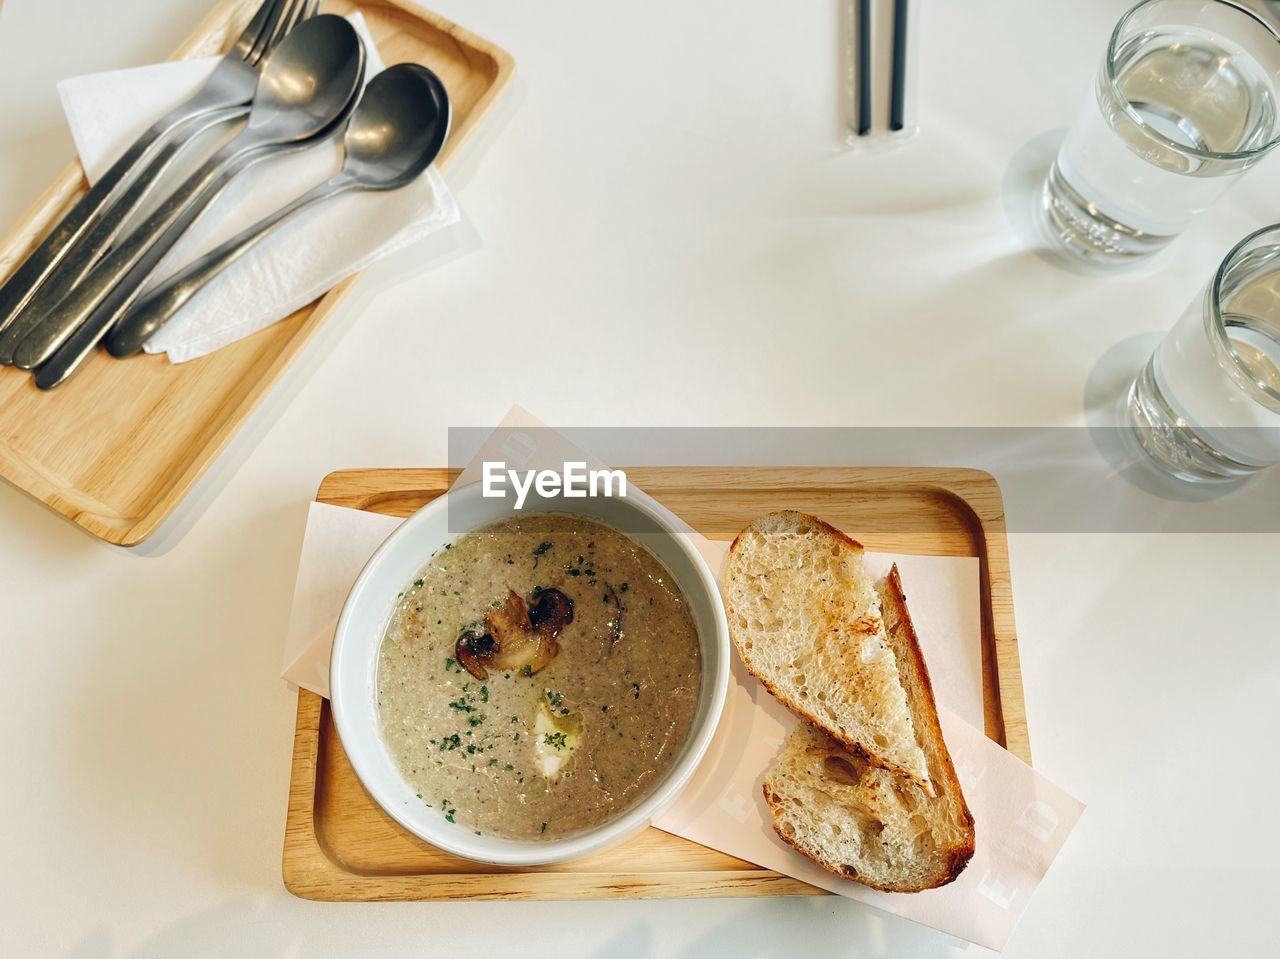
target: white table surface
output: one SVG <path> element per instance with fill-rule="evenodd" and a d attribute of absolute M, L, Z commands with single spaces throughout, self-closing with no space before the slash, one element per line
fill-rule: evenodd
<path fill-rule="evenodd" d="M 295 697 L 276 676 L 304 513 L 320 477 L 338 467 L 442 464 L 448 426 L 492 423 L 514 402 L 563 425 L 1068 425 L 1082 422 L 1084 384 L 1101 356 L 1134 336 L 1167 327 L 1235 239 L 1276 215 L 1280 160 L 1265 164 L 1150 269 L 1105 280 L 1064 271 L 1025 251 L 1007 222 L 1001 192 L 1007 169 L 1026 144 L 1072 118 L 1123 1 L 930 3 L 921 53 L 921 137 L 897 153 L 854 156 L 837 149 L 835 2 L 435 0 L 437 8 L 515 53 L 520 85 L 491 130 L 452 175 L 479 240 L 476 250 L 422 273 L 413 255 L 379 267 L 189 506 L 176 532 L 143 556 L 104 546 L 8 486 L 0 486 L 0 729 L 0 953 L 10 957 L 405 956 L 494 954 L 602 956 L 950 956 L 961 943 L 835 898 L 573 903 L 327 905 L 294 900 L 280 885 L 280 856 Z M 1013 957 L 1265 955 L 1274 948 L 1279 774 L 1271 757 L 1280 711 L 1275 592 L 1280 573 L 1277 535 L 1013 534 L 1010 542 L 1028 714 L 1037 767 L 1090 805 L 1006 952 Z M 208 0 L 4 0 L 0 36 L 0 223 L 13 222 L 71 154 L 53 86 L 63 76 L 153 61 L 168 54 L 204 12 Z M 536 335 L 556 341 L 574 361 L 574 376 L 556 380 L 500 343 Z"/>

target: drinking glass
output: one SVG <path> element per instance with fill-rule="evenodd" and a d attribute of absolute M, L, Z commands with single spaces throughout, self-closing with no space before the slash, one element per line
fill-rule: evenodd
<path fill-rule="evenodd" d="M 1114 30 L 1091 94 L 1064 142 L 1043 188 L 1043 210 L 1051 236 L 1073 254 L 1104 264 L 1128 262 L 1161 250 L 1247 170 L 1280 143 L 1280 124 L 1277 120 L 1277 91 L 1280 87 L 1280 35 L 1264 18 L 1229 0 L 1144 0 L 1123 16 Z"/>
<path fill-rule="evenodd" d="M 1181 479 L 1197 482 L 1231 481 L 1280 462 L 1280 224 L 1259 230 L 1244 239 L 1227 255 L 1205 291 L 1181 317 L 1138 376 L 1128 393 L 1127 408 L 1140 444 L 1157 464 Z"/>

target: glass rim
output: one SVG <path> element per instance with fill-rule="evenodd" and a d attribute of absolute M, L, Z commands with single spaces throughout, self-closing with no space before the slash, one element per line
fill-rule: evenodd
<path fill-rule="evenodd" d="M 1264 155 L 1280 143 L 1280 130 L 1265 143 L 1249 150 L 1222 152 L 1188 146 L 1172 139 L 1159 132 L 1141 117 L 1121 90 L 1115 68 L 1115 60 L 1123 31 L 1139 11 L 1163 0 L 1141 0 L 1121 17 L 1111 34 L 1103 67 L 1103 71 L 1109 90 L 1119 103 L 1127 117 L 1147 135 L 1162 145 L 1182 154 L 1205 160 L 1245 160 Z M 1280 32 L 1253 10 L 1231 0 L 1208 0 L 1212 3 L 1237 11 L 1267 32 L 1280 47 Z"/>
<path fill-rule="evenodd" d="M 1227 334 L 1222 309 L 1222 288 L 1227 274 L 1237 261 L 1257 239 L 1271 233 L 1277 234 L 1277 240 L 1280 244 L 1280 224 L 1272 224 L 1253 231 L 1238 242 L 1226 255 L 1217 269 L 1207 292 L 1207 304 L 1212 334 L 1231 362 L 1228 372 L 1232 379 L 1248 393 L 1260 392 L 1276 403 L 1280 403 L 1280 392 L 1257 380 L 1246 365 Z"/>

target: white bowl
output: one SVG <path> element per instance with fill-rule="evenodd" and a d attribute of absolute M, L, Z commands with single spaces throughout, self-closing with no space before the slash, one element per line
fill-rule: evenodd
<path fill-rule="evenodd" d="M 726 696 L 730 662 L 727 624 L 715 577 L 671 513 L 646 496 L 542 500 L 532 491 L 520 513 L 515 513 L 508 499 L 482 497 L 480 483 L 450 491 L 412 516 L 388 538 L 369 561 L 352 588 L 339 619 L 331 657 L 331 701 L 337 730 L 356 774 L 375 801 L 404 828 L 440 849 L 473 860 L 500 865 L 525 866 L 565 861 L 611 845 L 646 827 L 683 789 L 709 745 Z M 476 834 L 445 821 L 440 811 L 423 803 L 401 775 L 381 739 L 376 701 L 376 676 L 379 648 L 400 592 L 438 550 L 467 531 L 516 515 L 546 512 L 579 515 L 605 523 L 633 536 L 651 550 L 673 575 L 687 601 L 699 636 L 702 669 L 700 694 L 691 730 L 672 768 L 643 800 L 620 816 L 586 832 L 562 839 L 520 841 Z"/>

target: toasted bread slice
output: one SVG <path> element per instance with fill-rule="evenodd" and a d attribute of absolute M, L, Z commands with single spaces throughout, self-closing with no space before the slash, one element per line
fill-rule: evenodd
<path fill-rule="evenodd" d="M 803 724 L 792 733 L 763 784 L 765 797 L 773 813 L 774 827 L 781 838 L 831 872 L 888 892 L 914 892 L 942 886 L 958 877 L 974 853 L 975 842 L 974 820 L 967 806 L 941 733 L 931 686 L 895 567 L 877 586 L 890 644 L 902 671 L 910 705 L 923 745 L 934 796 L 906 777 L 872 765 L 818 729 Z"/>
<path fill-rule="evenodd" d="M 873 764 L 905 774 L 927 790 L 931 790 L 925 755 L 918 741 L 907 694 L 885 632 L 876 590 L 863 568 L 863 546 L 821 520 L 798 512 L 786 511 L 763 515 L 740 533 L 731 546 L 724 579 L 730 634 L 746 667 L 782 703 Z"/>

